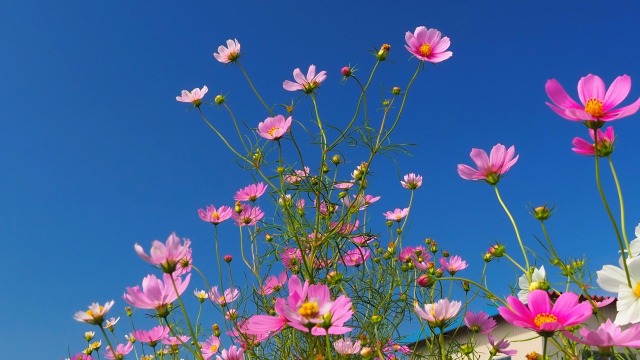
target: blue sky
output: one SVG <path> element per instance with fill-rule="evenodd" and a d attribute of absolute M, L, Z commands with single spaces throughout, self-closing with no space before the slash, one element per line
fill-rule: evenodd
<path fill-rule="evenodd" d="M 122 314 L 122 292 L 153 270 L 132 251 L 136 241 L 147 248 L 154 239 L 164 240 L 173 231 L 192 240 L 196 254 L 208 254 L 212 260 L 211 228 L 197 217 L 196 210 L 209 204 L 229 204 L 235 191 L 253 181 L 236 167 L 230 154 L 187 106 L 174 101 L 181 90 L 208 85 L 211 94 L 224 93 L 241 120 L 254 127 L 267 116 L 237 69 L 217 63 L 211 55 L 229 37 L 242 42 L 243 63 L 269 103 L 308 102 L 280 87 L 296 66 L 305 69 L 312 63 L 329 74 L 318 95 L 323 109 L 338 124 L 353 105 L 354 84 L 340 85 L 340 67 L 352 63 L 365 75 L 374 62 L 368 52 L 387 42 L 393 47 L 373 86 L 381 91 L 406 84 L 417 64 L 404 49 L 404 33 L 422 25 L 436 28 L 451 38 L 453 58 L 435 66 L 427 65 L 412 88 L 405 115 L 393 140 L 410 144 L 411 156 L 399 155 L 395 162 L 380 162 L 371 191 L 384 195 L 371 214 L 405 206 L 407 194 L 398 184 L 401 174 L 417 171 L 426 181 L 417 194 L 410 233 L 416 244 L 430 236 L 454 253 L 467 257 L 475 270 L 481 267 L 480 255 L 495 241 L 508 243 L 517 255 L 512 229 L 488 185 L 461 180 L 456 173 L 457 163 L 468 163 L 471 147 L 489 148 L 498 142 L 516 147 L 521 159 L 499 186 L 520 226 L 524 238 L 535 249 L 540 230 L 527 214 L 529 205 L 554 204 L 557 211 L 548 227 L 563 256 L 589 256 L 592 271 L 617 260 L 615 240 L 597 194 L 593 174 L 593 161 L 570 152 L 572 137 L 587 135 L 584 126 L 561 119 L 545 106 L 544 81 L 556 77 L 574 97 L 577 80 L 590 72 L 599 75 L 609 84 L 618 75 L 629 74 L 635 83 L 627 103 L 640 97 L 638 2 L 583 1 L 578 6 L 557 2 L 396 2 L 368 1 L 365 6 L 334 1 L 228 2 L 149 3 L 117 1 L 103 3 L 12 1 L 0 4 L 0 68 L 4 70 L 0 87 L 0 163 L 3 169 L 0 218 L 7 269 L 3 273 L 4 294 L 0 300 L 0 333 L 4 358 L 61 358 L 82 346 L 81 335 L 88 327 L 72 320 L 73 313 L 96 301 L 117 300 L 116 309 Z M 614 123 L 619 143 L 614 159 L 627 201 L 628 233 L 640 220 L 637 155 L 640 151 L 638 115 Z M 505 290 L 518 276 L 506 263 L 498 264 L 489 282 Z M 205 110 L 226 131 L 232 130 L 224 113 L 212 107 Z M 226 223 L 229 248 L 223 252 L 236 254 L 234 226 Z M 603 178 L 611 199 L 615 199 L 608 171 Z M 203 261 L 202 268 L 213 272 L 213 261 Z"/>

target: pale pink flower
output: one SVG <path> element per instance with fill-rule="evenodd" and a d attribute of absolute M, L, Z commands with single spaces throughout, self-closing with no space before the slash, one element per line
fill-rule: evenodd
<path fill-rule="evenodd" d="M 496 328 L 497 324 L 493 318 L 489 317 L 487 313 L 483 311 L 478 311 L 477 313 L 470 311 L 465 314 L 464 319 L 465 324 L 472 332 L 476 333 L 480 333 L 487 334 L 492 332 Z"/>
<path fill-rule="evenodd" d="M 337 353 L 342 355 L 357 354 L 361 351 L 361 344 L 359 339 L 352 343 L 351 339 L 345 338 L 341 338 L 343 339 L 336 340 L 333 345 Z"/>
<path fill-rule="evenodd" d="M 211 291 L 209 292 L 209 296 L 210 300 L 224 307 L 229 303 L 233 302 L 238 298 L 240 294 L 238 289 L 234 288 L 225 289 L 223 294 L 220 294 L 219 290 L 217 285 L 212 287 Z"/>
<path fill-rule="evenodd" d="M 110 346 L 107 346 L 103 353 L 104 357 L 111 360 L 119 360 L 124 359 L 124 355 L 125 356 L 133 350 L 133 343 L 129 342 L 125 344 L 119 344 L 116 346 L 115 355 Z"/>
<path fill-rule="evenodd" d="M 238 318 L 238 314 L 237 310 L 233 309 L 229 309 L 225 314 L 224 316 L 226 320 L 230 321 L 234 321 Z"/>
<path fill-rule="evenodd" d="M 380 196 L 366 195 L 359 195 L 353 194 L 353 200 L 346 197 L 342 199 L 343 206 L 348 207 L 356 207 L 360 210 L 364 210 L 370 205 L 376 202 L 381 198 Z"/>
<path fill-rule="evenodd" d="M 237 191 L 234 197 L 234 200 L 239 201 L 248 201 L 255 202 L 258 198 L 264 194 L 268 186 L 261 182 L 249 185 L 244 188 Z"/>
<path fill-rule="evenodd" d="M 435 327 L 443 327 L 447 322 L 455 317 L 460 310 L 462 304 L 458 301 L 450 301 L 447 299 L 440 299 L 438 302 L 424 305 L 424 311 L 416 301 L 414 304 L 414 310 L 418 316 L 426 321 L 431 325 Z"/>
<path fill-rule="evenodd" d="M 347 190 L 353 187 L 354 183 L 352 182 L 339 182 L 334 184 L 334 188 L 343 190 Z"/>
<path fill-rule="evenodd" d="M 233 209 L 227 206 L 221 206 L 216 209 L 216 207 L 212 205 L 206 206 L 206 210 L 201 209 L 197 210 L 200 217 L 203 221 L 209 222 L 216 225 L 228 219 L 232 216 Z"/>
<path fill-rule="evenodd" d="M 430 264 L 431 256 L 427 250 L 422 246 L 413 247 L 409 246 L 402 249 L 399 255 L 399 260 L 404 263 L 411 263 L 418 269 L 423 270 L 423 271 L 435 266 L 432 262 Z"/>
<path fill-rule="evenodd" d="M 389 339 L 386 344 L 384 348 L 382 350 L 383 354 L 386 355 L 385 359 L 393 360 L 394 359 L 398 359 L 395 355 L 394 353 L 398 352 L 402 354 L 410 354 L 412 353 L 411 349 L 407 346 L 401 345 L 397 343 L 395 343 L 390 339 Z M 377 358 L 375 358 L 379 360 L 381 359 Z"/>
<path fill-rule="evenodd" d="M 93 303 L 89 306 L 89 310 L 85 311 L 79 311 L 74 314 L 74 319 L 81 322 L 84 322 L 95 325 L 100 325 L 103 323 L 105 315 L 106 315 L 115 302 L 114 300 L 106 302 L 104 306 L 102 306 L 98 303 Z"/>
<path fill-rule="evenodd" d="M 221 355 L 216 355 L 216 360 L 244 360 L 244 351 L 242 348 L 238 348 L 234 344 L 227 349 L 223 349 L 221 353 Z"/>
<path fill-rule="evenodd" d="M 285 182 L 291 183 L 292 184 L 296 184 L 298 183 L 303 179 L 310 175 L 310 171 L 309 167 L 305 166 L 304 169 L 300 170 L 295 170 L 293 174 L 286 175 L 284 178 Z"/>
<path fill-rule="evenodd" d="M 384 213 L 383 214 L 387 220 L 399 222 L 408 215 L 409 211 L 409 208 L 407 208 L 401 209 L 397 208 L 393 211 L 388 211 Z"/>
<path fill-rule="evenodd" d="M 568 327 L 580 324 L 592 316 L 592 307 L 590 303 L 586 301 L 580 303 L 578 295 L 571 293 L 562 293 L 552 305 L 548 292 L 543 290 L 533 290 L 526 295 L 528 301 L 526 306 L 517 298 L 511 295 L 507 299 L 508 307 L 499 307 L 498 310 L 501 316 L 508 322 L 516 326 L 529 329 L 542 334 L 549 334 L 559 330 L 563 330 Z"/>
<path fill-rule="evenodd" d="M 168 310 L 168 305 L 177 299 L 186 289 L 189 283 L 191 274 L 187 275 L 183 281 L 180 277 L 175 277 L 174 279 L 178 294 L 174 289 L 171 279 L 173 275 L 164 273 L 162 281 L 152 274 L 145 277 L 142 282 L 142 291 L 138 285 L 131 287 L 127 287 L 123 299 L 132 306 L 143 309 L 155 309 L 161 315 L 166 314 Z"/>
<path fill-rule="evenodd" d="M 609 319 L 600 325 L 597 330 L 590 330 L 585 327 L 581 328 L 580 331 L 581 339 L 568 332 L 564 332 L 564 335 L 575 341 L 583 344 L 600 348 L 623 347 L 627 347 L 640 348 L 640 324 L 636 324 L 627 328 L 626 330 L 622 330 L 620 326 L 616 325 Z"/>
<path fill-rule="evenodd" d="M 150 251 L 150 256 L 146 255 L 142 247 L 136 243 L 134 247 L 139 256 L 151 264 L 156 265 L 166 273 L 174 273 L 182 260 L 186 258 L 191 260 L 191 251 L 190 247 L 191 241 L 188 239 L 184 239 L 184 243 L 182 243 L 179 237 L 173 232 L 168 238 L 165 244 L 157 240 L 154 240 Z"/>
<path fill-rule="evenodd" d="M 420 187 L 421 186 L 423 181 L 422 176 L 418 175 L 414 173 L 410 173 L 406 175 L 405 175 L 402 182 L 401 183 L 402 187 L 406 188 L 407 189 L 414 190 Z"/>
<path fill-rule="evenodd" d="M 253 346 L 262 342 L 270 336 L 269 331 L 260 332 L 255 334 L 248 333 L 248 329 L 249 318 L 244 320 L 236 321 L 234 328 L 227 332 L 228 335 L 232 337 L 235 341 L 239 342 L 243 349 Z M 265 323 L 260 322 L 262 326 Z M 264 315 L 266 317 L 271 318 L 271 317 Z M 284 321 L 281 325 L 284 326 Z"/>
<path fill-rule="evenodd" d="M 499 353 L 509 356 L 517 355 L 517 350 L 513 349 L 509 350 L 510 342 L 505 339 L 500 340 L 496 343 L 492 333 L 487 334 L 489 343 L 491 347 L 490 353 L 494 356 Z"/>
<path fill-rule="evenodd" d="M 331 222 L 329 226 L 331 231 L 336 230 L 338 234 L 343 236 L 347 236 L 357 229 L 360 224 L 359 220 L 357 220 L 353 223 L 346 223 L 346 222 L 341 224 L 338 222 Z"/>
<path fill-rule="evenodd" d="M 136 340 L 141 342 L 146 343 L 151 347 L 155 347 L 158 342 L 162 340 L 168 336 L 170 331 L 169 327 L 163 325 L 159 325 L 147 331 L 145 330 L 136 330 L 133 332 L 133 336 Z"/>
<path fill-rule="evenodd" d="M 367 260 L 369 259 L 370 255 L 370 250 L 366 248 L 358 248 L 347 251 L 341 256 L 340 261 L 342 263 L 346 266 L 353 266 L 358 267 Z"/>
<path fill-rule="evenodd" d="M 220 62 L 226 64 L 230 63 L 235 62 L 239 59 L 240 55 L 240 50 L 241 46 L 237 39 L 232 40 L 230 39 L 226 41 L 227 47 L 220 45 L 218 48 L 218 52 L 213 54 L 214 58 Z"/>
<path fill-rule="evenodd" d="M 120 319 L 120 317 L 114 318 L 116 317 L 112 317 L 106 321 L 103 326 L 103 328 L 108 329 L 111 331 L 113 331 L 113 329 Z"/>
<path fill-rule="evenodd" d="M 182 90 L 181 96 L 176 96 L 176 100 L 180 102 L 192 103 L 194 106 L 199 107 L 202 103 L 202 99 L 208 91 L 207 85 L 202 88 L 195 88 L 190 92 L 186 90 Z"/>
<path fill-rule="evenodd" d="M 281 252 L 279 256 L 285 268 L 294 272 L 296 272 L 302 262 L 302 254 L 299 248 L 285 248 L 284 252 Z"/>
<path fill-rule="evenodd" d="M 295 204 L 295 205 L 298 210 L 300 210 L 304 209 L 305 205 L 305 200 L 303 199 L 298 199 Z"/>
<path fill-rule="evenodd" d="M 287 275 L 286 271 L 282 271 L 278 276 L 271 276 L 266 279 L 262 287 L 261 292 L 264 295 L 269 295 L 272 293 L 280 290 L 287 280 Z"/>
<path fill-rule="evenodd" d="M 404 45 L 406 49 L 420 60 L 436 63 L 446 60 L 452 56 L 452 51 L 446 51 L 450 45 L 450 39 L 447 37 L 442 37 L 441 32 L 435 29 L 428 29 L 424 26 L 420 26 L 415 29 L 414 33 L 406 32 L 405 39 L 408 45 Z"/>
<path fill-rule="evenodd" d="M 256 225 L 258 221 L 264 217 L 264 213 L 262 211 L 258 206 L 252 207 L 247 204 L 242 204 L 242 212 L 239 214 L 235 212 L 232 215 L 233 218 L 238 226 L 249 226 Z"/>
<path fill-rule="evenodd" d="M 590 142 L 578 137 L 575 137 L 572 142 L 573 146 L 572 150 L 578 154 L 589 156 L 595 156 L 597 150 L 597 152 L 599 157 L 605 157 L 609 155 L 613 152 L 615 143 L 615 135 L 612 125 L 603 132 L 601 129 L 597 129 L 597 144 L 594 144 L 595 138 L 595 134 L 593 129 L 589 129 L 589 133 L 592 141 Z"/>
<path fill-rule="evenodd" d="M 354 237 L 350 239 L 353 243 L 359 246 L 364 246 L 368 244 L 370 242 L 377 239 L 377 236 L 373 235 L 360 235 Z"/>
<path fill-rule="evenodd" d="M 190 339 L 190 337 L 185 335 L 180 335 L 176 337 L 172 336 L 169 336 L 163 339 L 162 342 L 163 344 L 171 346 L 179 346 L 183 344 L 183 343 L 187 343 Z"/>
<path fill-rule="evenodd" d="M 213 357 L 218 351 L 220 347 L 221 343 L 219 338 L 216 336 L 212 335 L 202 344 L 201 349 L 202 354 L 205 359 L 209 359 Z"/>
<path fill-rule="evenodd" d="M 610 121 L 629 116 L 637 112 L 640 107 L 640 98 L 633 103 L 625 107 L 614 109 L 617 106 L 628 96 L 631 88 L 631 79 L 628 75 L 623 75 L 616 78 L 607 90 L 602 79 L 595 75 L 590 74 L 581 78 L 578 84 L 578 95 L 582 105 L 575 102 L 567 93 L 558 81 L 554 79 L 548 80 L 545 85 L 545 89 L 552 103 L 546 103 L 551 109 L 563 118 L 574 121 L 596 122 L 596 128 L 601 126 L 603 122 Z"/>
<path fill-rule="evenodd" d="M 444 269 L 452 276 L 457 272 L 464 269 L 468 266 L 467 262 L 457 255 L 446 258 L 440 258 L 439 262 Z"/>
<path fill-rule="evenodd" d="M 307 74 L 306 79 L 299 68 L 296 68 L 293 72 L 293 77 L 296 82 L 292 82 L 288 80 L 284 80 L 283 87 L 284 89 L 290 91 L 295 91 L 302 90 L 304 93 L 309 94 L 313 92 L 326 78 L 326 71 L 320 71 L 317 75 L 315 65 L 310 65 Z"/>
<path fill-rule="evenodd" d="M 502 176 L 517 162 L 519 155 L 514 157 L 515 153 L 515 149 L 513 145 L 507 150 L 503 144 L 498 144 L 493 147 L 489 157 L 484 150 L 473 148 L 470 155 L 478 168 L 477 170 L 462 164 L 458 164 L 458 173 L 463 179 L 470 180 L 483 180 L 492 185 L 497 184 Z"/>
<path fill-rule="evenodd" d="M 278 115 L 274 117 L 268 117 L 262 122 L 258 123 L 258 134 L 262 137 L 268 140 L 277 140 L 283 137 L 287 132 L 290 128 L 292 124 L 292 118 L 290 115 L 286 120 L 283 115 Z"/>

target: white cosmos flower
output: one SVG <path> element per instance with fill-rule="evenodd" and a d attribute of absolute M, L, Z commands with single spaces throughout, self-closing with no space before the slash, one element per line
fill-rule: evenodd
<path fill-rule="evenodd" d="M 535 268 L 531 276 L 531 281 L 530 283 L 525 274 L 521 276 L 518 281 L 519 288 L 521 289 L 518 293 L 519 300 L 523 302 L 527 302 L 527 297 L 529 292 L 535 290 L 539 289 L 546 290 L 548 289 L 548 283 L 546 279 L 546 272 L 543 265 L 539 269 Z"/>
<path fill-rule="evenodd" d="M 627 261 L 627 265 L 631 282 L 631 287 L 627 281 L 627 277 L 625 272 L 622 268 L 611 265 L 605 265 L 601 270 L 597 272 L 597 284 L 604 290 L 618 294 L 617 309 L 618 313 L 614 322 L 615 324 L 620 326 L 631 323 L 636 323 L 640 322 L 640 257 L 636 256 Z"/>

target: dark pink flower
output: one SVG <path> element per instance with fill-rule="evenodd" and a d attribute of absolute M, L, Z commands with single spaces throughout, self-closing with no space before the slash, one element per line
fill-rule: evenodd
<path fill-rule="evenodd" d="M 143 330 L 136 330 L 133 332 L 133 336 L 136 340 L 141 342 L 148 343 L 150 347 L 155 347 L 157 343 L 167 337 L 170 331 L 169 327 L 161 325 L 159 325 L 147 331 Z"/>
<path fill-rule="evenodd" d="M 191 259 L 190 239 L 184 239 L 184 243 L 182 243 L 179 237 L 173 232 L 168 238 L 165 244 L 157 240 L 153 241 L 149 257 L 144 251 L 142 247 L 136 243 L 134 247 L 139 256 L 151 264 L 156 265 L 166 273 L 174 273 L 184 258 Z"/>
<path fill-rule="evenodd" d="M 280 290 L 287 280 L 287 275 L 286 271 L 282 271 L 278 277 L 274 276 L 271 276 L 266 279 L 262 287 L 261 292 L 264 295 L 269 295 L 274 292 Z"/>
<path fill-rule="evenodd" d="M 208 91 L 207 85 L 202 88 L 195 88 L 190 92 L 186 90 L 182 90 L 181 96 L 177 96 L 176 99 L 177 101 L 182 102 L 192 103 L 194 106 L 199 107 L 202 103 L 202 99 Z"/>
<path fill-rule="evenodd" d="M 496 328 L 497 324 L 493 318 L 489 317 L 487 313 L 483 311 L 478 311 L 477 313 L 470 311 L 465 314 L 464 319 L 465 324 L 472 332 L 476 333 L 480 333 L 487 334 L 492 332 Z"/>
<path fill-rule="evenodd" d="M 616 78 L 607 90 L 602 79 L 595 75 L 589 74 L 581 78 L 578 84 L 578 95 L 582 105 L 575 102 L 567 93 L 557 80 L 551 79 L 546 82 L 545 89 L 552 103 L 546 103 L 551 109 L 563 118 L 574 121 L 582 121 L 600 123 L 595 127 L 600 127 L 602 122 L 610 121 L 631 115 L 637 112 L 640 107 L 640 98 L 633 103 L 625 107 L 614 109 L 617 106 L 628 96 L 631 88 L 631 79 L 628 75 L 623 75 Z"/>
<path fill-rule="evenodd" d="M 493 147 L 489 157 L 484 150 L 473 148 L 470 155 L 478 168 L 477 170 L 462 164 L 458 164 L 458 173 L 463 179 L 470 180 L 483 180 L 492 185 L 497 184 L 502 176 L 517 162 L 519 156 L 515 156 L 515 149 L 513 145 L 507 150 L 503 144 L 498 144 Z"/>
<path fill-rule="evenodd" d="M 242 212 L 239 214 L 234 212 L 232 215 L 238 226 L 249 226 L 256 225 L 258 221 L 264 217 L 264 213 L 262 211 L 258 206 L 252 207 L 246 203 L 241 206 Z"/>
<path fill-rule="evenodd" d="M 457 272 L 464 269 L 468 266 L 466 261 L 462 260 L 461 256 L 456 255 L 446 258 L 440 258 L 439 262 L 444 269 L 452 276 Z"/>
<path fill-rule="evenodd" d="M 545 290 L 534 290 L 528 293 L 527 298 L 528 302 L 526 306 L 518 298 L 511 296 L 507 297 L 508 307 L 499 307 L 499 313 L 506 321 L 516 326 L 529 329 L 539 333 L 547 335 L 559 330 L 563 330 L 568 327 L 580 324 L 592 316 L 592 307 L 590 303 L 586 301 L 580 303 L 578 295 L 571 293 L 564 293 L 559 296 L 553 305 L 548 294 Z"/>
<path fill-rule="evenodd" d="M 326 79 L 326 71 L 322 71 L 316 74 L 316 69 L 315 65 L 310 65 L 306 77 L 301 72 L 300 68 L 296 68 L 293 72 L 294 80 L 297 82 L 292 82 L 288 80 L 284 80 L 283 87 L 284 89 L 290 91 L 296 91 L 301 90 L 307 94 L 313 93 L 316 88 Z"/>
<path fill-rule="evenodd" d="M 446 60 L 452 56 L 452 51 L 446 51 L 450 45 L 450 39 L 447 37 L 442 37 L 441 32 L 435 29 L 428 29 L 424 26 L 420 26 L 415 29 L 414 33 L 407 32 L 405 36 L 406 43 L 405 48 L 417 58 L 420 60 L 436 63 Z"/>
<path fill-rule="evenodd" d="M 370 250 L 366 248 L 358 248 L 347 251 L 341 257 L 340 262 L 347 266 L 353 266 L 358 267 L 367 260 L 369 259 L 370 255 Z"/>
<path fill-rule="evenodd" d="M 283 115 L 278 115 L 274 117 L 269 117 L 265 119 L 265 121 L 258 123 L 258 134 L 262 137 L 269 140 L 277 140 L 283 137 L 287 132 L 291 126 L 293 118 L 290 115 L 286 120 Z"/>
<path fill-rule="evenodd" d="M 599 157 L 605 157 L 609 155 L 613 152 L 615 143 L 615 135 L 612 125 L 603 132 L 601 129 L 597 129 L 597 144 L 594 144 L 595 138 L 595 134 L 593 129 L 589 129 L 589 133 L 593 142 L 590 142 L 578 137 L 574 138 L 572 143 L 574 147 L 571 149 L 578 154 L 589 156 L 595 156 L 597 151 Z"/>
<path fill-rule="evenodd" d="M 294 272 L 295 273 L 299 268 L 299 267 L 302 262 L 302 254 L 299 248 L 285 248 L 285 250 L 279 255 L 282 262 L 285 268 Z"/>
<path fill-rule="evenodd" d="M 226 41 L 227 47 L 220 45 L 218 48 L 218 52 L 213 54 L 214 58 L 220 62 L 226 64 L 230 63 L 235 62 L 239 59 L 240 55 L 240 50 L 241 46 L 237 39 L 232 40 L 230 39 Z"/>
<path fill-rule="evenodd" d="M 255 202 L 258 198 L 264 194 L 268 186 L 261 182 L 249 185 L 244 188 L 237 191 L 234 197 L 234 200 L 239 201 L 248 201 Z"/>
<path fill-rule="evenodd" d="M 232 216 L 232 212 L 233 212 L 231 208 L 227 206 L 222 206 L 217 209 L 212 205 L 206 206 L 206 210 L 201 209 L 197 210 L 200 217 L 203 221 L 209 222 L 216 225 L 228 219 Z"/>

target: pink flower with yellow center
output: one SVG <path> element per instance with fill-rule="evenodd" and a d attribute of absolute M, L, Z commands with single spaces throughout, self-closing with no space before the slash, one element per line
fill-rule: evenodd
<path fill-rule="evenodd" d="M 370 250 L 366 248 L 356 248 L 358 249 L 353 249 L 346 252 L 342 255 L 339 261 L 346 266 L 353 266 L 358 267 L 367 260 L 369 259 L 370 255 Z"/>
<path fill-rule="evenodd" d="M 414 33 L 406 32 L 405 39 L 407 43 L 404 47 L 417 58 L 420 60 L 435 63 L 443 61 L 451 57 L 453 52 L 449 51 L 445 51 L 450 47 L 450 39 L 447 37 L 442 37 L 441 32 L 435 29 L 428 29 L 424 26 L 420 26 L 415 29 Z"/>
<path fill-rule="evenodd" d="M 580 79 L 577 86 L 578 96 L 582 104 L 579 104 L 572 99 L 557 80 L 551 79 L 546 82 L 545 89 L 552 103 L 546 103 L 553 111 L 563 118 L 574 121 L 585 121 L 590 127 L 597 128 L 601 127 L 603 122 L 610 121 L 632 115 L 640 109 L 640 98 L 630 105 L 615 109 L 629 94 L 631 87 L 631 77 L 623 75 L 616 78 L 607 90 L 601 78 L 595 75 L 589 74 Z"/>
<path fill-rule="evenodd" d="M 213 357 L 218 351 L 220 347 L 221 343 L 219 338 L 217 336 L 211 335 L 201 346 L 201 350 L 202 354 L 205 359 L 209 359 Z"/>
<path fill-rule="evenodd" d="M 464 269 L 468 266 L 467 262 L 463 260 L 460 256 L 456 255 L 446 258 L 440 258 L 440 264 L 449 274 L 453 276 L 457 272 Z"/>
<path fill-rule="evenodd" d="M 111 300 L 113 301 L 106 302 L 104 306 L 102 306 L 98 303 L 92 303 L 87 311 L 79 311 L 74 315 L 74 319 L 81 322 L 85 322 L 96 325 L 101 325 L 104 321 L 105 316 L 113 305 L 115 301 Z"/>
<path fill-rule="evenodd" d="M 408 215 L 409 212 L 409 208 L 406 208 L 402 209 L 396 208 L 396 209 L 392 211 L 388 211 L 384 213 L 383 214 L 387 220 L 399 222 Z"/>
<path fill-rule="evenodd" d="M 195 107 L 199 107 L 202 103 L 202 99 L 208 91 L 207 85 L 202 88 L 195 88 L 190 92 L 187 90 L 182 90 L 181 95 L 176 97 L 176 100 L 180 102 L 192 103 Z"/>
<path fill-rule="evenodd" d="M 212 287 L 211 291 L 209 292 L 209 296 L 210 300 L 222 306 L 226 306 L 229 303 L 233 302 L 238 298 L 240 294 L 238 289 L 232 288 L 227 289 L 221 294 L 218 289 L 218 285 Z"/>
<path fill-rule="evenodd" d="M 155 309 L 159 315 L 164 316 L 168 314 L 168 306 L 176 300 L 188 287 L 191 274 L 187 275 L 184 281 L 179 277 L 174 277 L 175 286 L 178 290 L 177 294 L 170 278 L 174 275 L 164 273 L 162 281 L 152 274 L 145 277 L 142 282 L 142 290 L 139 286 L 127 287 L 123 299 L 132 306 L 143 309 Z"/>
<path fill-rule="evenodd" d="M 232 216 L 232 212 L 233 212 L 231 208 L 227 206 L 221 206 L 216 209 L 216 207 L 212 205 L 208 205 L 205 209 L 199 209 L 198 213 L 200 217 L 203 221 L 209 222 L 216 225 L 228 219 Z"/>
<path fill-rule="evenodd" d="M 508 307 L 499 307 L 498 309 L 501 316 L 508 322 L 516 326 L 532 330 L 542 335 L 547 336 L 559 330 L 563 330 L 568 327 L 580 324 L 592 316 L 592 306 L 588 301 L 580 302 L 578 295 L 571 293 L 564 293 L 559 296 L 554 303 L 551 302 L 549 294 L 543 290 L 534 290 L 528 293 L 527 300 L 527 305 L 514 296 L 509 296 L 507 299 Z"/>
<path fill-rule="evenodd" d="M 133 345 L 130 341 L 125 344 L 117 344 L 115 351 L 112 351 L 111 347 L 107 346 L 103 354 L 106 359 L 115 360 L 121 360 L 129 353 L 133 350 Z"/>
<path fill-rule="evenodd" d="M 150 251 L 150 255 L 147 255 L 141 246 L 136 243 L 134 247 L 138 255 L 145 260 L 150 263 L 157 266 L 166 273 L 173 273 L 177 268 L 183 259 L 191 259 L 191 251 L 190 247 L 191 241 L 188 239 L 184 239 L 184 243 L 182 243 L 179 237 L 174 233 L 172 233 L 164 244 L 158 240 L 154 240 Z"/>
<path fill-rule="evenodd" d="M 483 180 L 492 185 L 497 184 L 502 176 L 517 162 L 519 155 L 514 157 L 515 153 L 515 149 L 513 145 L 507 150 L 503 144 L 498 144 L 493 147 L 489 156 L 484 150 L 473 148 L 470 154 L 471 159 L 476 163 L 477 170 L 463 164 L 458 164 L 457 168 L 459 176 L 467 180 Z"/>
<path fill-rule="evenodd" d="M 258 221 L 264 217 L 264 213 L 258 206 L 252 207 L 246 203 L 241 206 L 242 211 L 239 214 L 234 212 L 232 216 L 238 226 L 249 226 L 256 225 Z"/>
<path fill-rule="evenodd" d="M 589 128 L 589 132 L 592 142 L 590 142 L 578 137 L 574 138 L 572 143 L 575 146 L 571 149 L 578 154 L 588 156 L 595 156 L 597 152 L 599 157 L 605 157 L 609 155 L 613 152 L 615 143 L 615 135 L 612 125 L 603 132 L 601 129 L 594 130 Z M 593 142 L 596 141 L 595 136 L 597 130 L 597 144 Z"/>
<path fill-rule="evenodd" d="M 300 68 L 296 68 L 293 72 L 294 82 L 287 80 L 284 81 L 283 86 L 284 89 L 290 91 L 296 91 L 300 90 L 307 94 L 313 93 L 316 88 L 326 79 L 326 71 L 321 71 L 316 74 L 316 67 L 312 63 L 309 67 L 306 77 L 301 72 Z"/>
<path fill-rule="evenodd" d="M 240 50 L 241 46 L 237 39 L 232 39 L 234 40 L 229 39 L 226 43 L 227 46 L 220 45 L 218 48 L 218 52 L 213 54 L 214 58 L 220 62 L 226 64 L 235 62 L 239 59 L 240 55 Z"/>
<path fill-rule="evenodd" d="M 401 183 L 402 187 L 407 189 L 414 190 L 418 188 L 422 185 L 423 180 L 422 176 L 418 175 L 414 173 L 410 173 L 406 175 L 405 175 L 402 182 Z"/>
<path fill-rule="evenodd" d="M 262 287 L 261 292 L 264 295 L 269 295 L 275 292 L 280 290 L 287 280 L 287 275 L 286 271 L 282 271 L 279 276 L 271 276 L 266 279 Z"/>
<path fill-rule="evenodd" d="M 287 132 L 290 128 L 293 120 L 291 116 L 285 119 L 283 115 L 278 115 L 274 117 L 268 117 L 262 122 L 258 123 L 258 134 L 262 137 L 269 140 L 277 140 L 283 137 Z"/>
<path fill-rule="evenodd" d="M 237 191 L 234 197 L 234 200 L 239 201 L 248 201 L 255 202 L 259 197 L 263 195 L 268 187 L 261 182 L 249 185 L 244 188 Z"/>
<path fill-rule="evenodd" d="M 424 309 L 422 309 L 418 303 L 414 303 L 414 310 L 419 317 L 428 322 L 431 326 L 438 327 L 443 327 L 452 319 L 457 315 L 461 308 L 462 303 L 458 301 L 450 301 L 447 299 L 440 299 L 438 302 L 424 305 Z"/>
<path fill-rule="evenodd" d="M 170 331 L 169 327 L 160 325 L 148 330 L 135 330 L 133 333 L 133 337 L 138 341 L 145 343 L 154 348 L 157 344 L 159 342 L 168 336 Z"/>

